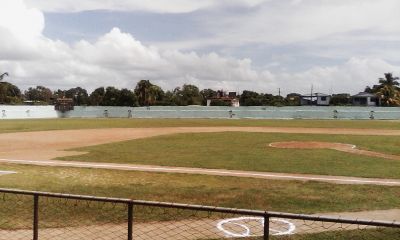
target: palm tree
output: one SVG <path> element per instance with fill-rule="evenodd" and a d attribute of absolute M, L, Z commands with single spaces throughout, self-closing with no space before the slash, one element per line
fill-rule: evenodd
<path fill-rule="evenodd" d="M 159 100 L 160 100 L 163 94 L 163 93 L 162 89 L 158 86 L 157 85 L 153 85 L 148 88 L 146 102 L 147 100 L 148 105 L 153 105 Z"/>
<path fill-rule="evenodd" d="M 399 80 L 399 77 L 393 77 L 393 74 L 391 73 L 385 73 L 385 78 L 379 78 L 379 82 L 383 88 L 383 86 L 388 86 L 398 88 L 397 86 L 399 86 L 400 84 L 397 80 Z"/>
<path fill-rule="evenodd" d="M 0 81 L 2 81 L 5 76 L 9 76 L 10 75 L 6 72 L 0 75 Z"/>
<path fill-rule="evenodd" d="M 400 106 L 400 91 L 397 89 L 388 85 L 383 85 L 385 86 L 381 87 L 377 93 L 378 96 L 380 96 L 382 105 L 387 106 Z"/>
<path fill-rule="evenodd" d="M 138 98 L 139 105 L 142 106 L 148 106 L 149 104 L 148 99 L 148 95 L 149 89 L 152 85 L 149 80 L 140 80 L 137 84 L 134 90 L 135 93 Z"/>
<path fill-rule="evenodd" d="M 381 103 L 385 106 L 400 106 L 400 98 L 399 77 L 394 77 L 392 73 L 385 73 L 385 78 L 380 78 L 379 81 L 380 84 L 377 90 L 377 94 L 380 98 L 381 99 Z"/>

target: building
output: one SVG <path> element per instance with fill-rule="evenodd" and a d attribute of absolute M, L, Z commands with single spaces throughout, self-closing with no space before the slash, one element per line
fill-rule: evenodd
<path fill-rule="evenodd" d="M 301 105 L 311 105 L 324 106 L 328 106 L 330 105 L 331 95 L 329 95 L 321 93 L 315 93 L 311 95 L 301 95 L 300 97 L 300 101 Z"/>
<path fill-rule="evenodd" d="M 240 105 L 239 99 L 237 97 L 237 93 L 235 92 L 229 92 L 227 95 L 225 91 L 219 90 L 215 96 L 207 99 L 207 106 L 211 106 L 212 101 L 224 102 L 234 107 L 239 107 Z"/>
<path fill-rule="evenodd" d="M 352 104 L 355 106 L 377 106 L 379 105 L 379 101 L 376 95 L 369 93 L 363 92 L 361 92 L 356 95 L 352 96 Z"/>

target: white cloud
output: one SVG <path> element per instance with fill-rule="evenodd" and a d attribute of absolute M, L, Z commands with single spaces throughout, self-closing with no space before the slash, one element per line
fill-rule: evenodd
<path fill-rule="evenodd" d="M 194 0 L 153 0 L 149 1 L 137 0 L 82 0 L 78 1 L 62 0 L 53 1 L 47 0 L 27 0 L 27 5 L 38 7 L 43 11 L 56 12 L 73 12 L 93 10 L 108 10 L 131 11 L 144 11 L 166 13 L 185 13 L 203 9 L 216 7 L 224 5 L 253 7 L 266 0 L 200 0 L 202 1 Z"/>
<path fill-rule="evenodd" d="M 207 22 L 207 26 L 215 32 L 215 36 L 208 41 L 210 42 L 230 44 L 237 46 L 246 43 L 259 43 L 284 44 L 308 41 L 318 39 L 322 41 L 326 38 L 331 38 L 350 32 L 366 30 L 374 31 L 381 33 L 396 32 L 399 38 L 400 16 L 396 13 L 400 6 L 399 0 L 337 0 L 333 1 L 329 0 L 305 0 L 301 1 L 285 0 L 273 0 L 266 2 L 252 12 L 238 15 L 225 15 L 223 19 L 218 16 L 204 19 Z M 380 37 L 377 33 L 376 37 Z"/>
<path fill-rule="evenodd" d="M 379 58 L 352 58 L 344 64 L 328 67 L 314 67 L 306 71 L 295 73 L 277 72 L 255 69 L 250 58 L 238 59 L 230 57 L 225 57 L 213 52 L 205 54 L 199 54 L 193 51 L 186 52 L 175 50 L 161 49 L 143 44 L 131 35 L 116 28 L 92 42 L 83 40 L 73 44 L 53 40 L 43 36 L 44 21 L 43 14 L 38 10 L 27 8 L 21 0 L 4 0 L 7 2 L 0 11 L 0 37 L 2 41 L 0 48 L 0 71 L 9 71 L 11 76 L 8 80 L 15 84 L 24 88 L 36 85 L 44 85 L 54 88 L 66 88 L 78 86 L 82 86 L 91 90 L 100 86 L 111 86 L 133 88 L 139 79 L 150 79 L 168 90 L 186 83 L 195 84 L 202 88 L 220 88 L 230 90 L 250 90 L 277 93 L 277 87 L 282 88 L 283 93 L 296 92 L 304 93 L 308 92 L 310 85 L 314 84 L 316 91 L 327 92 L 332 88 L 336 92 L 349 92 L 353 93 L 363 90 L 366 85 L 372 85 L 385 72 L 392 71 L 396 73 L 400 73 L 400 67 L 392 65 Z M 297 6 L 303 2 L 296 1 Z"/>

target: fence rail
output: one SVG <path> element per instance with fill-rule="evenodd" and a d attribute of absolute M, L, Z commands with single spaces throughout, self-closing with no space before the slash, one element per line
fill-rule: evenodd
<path fill-rule="evenodd" d="M 393 222 L 348 219 L 296 214 L 194 205 L 161 202 L 141 201 L 128 199 L 100 197 L 7 189 L 0 189 L 0 239 L 90 239 L 202 239 L 224 239 L 228 238 L 275 239 L 301 240 L 306 239 L 332 239 L 377 240 L 400 239 L 400 223 Z"/>

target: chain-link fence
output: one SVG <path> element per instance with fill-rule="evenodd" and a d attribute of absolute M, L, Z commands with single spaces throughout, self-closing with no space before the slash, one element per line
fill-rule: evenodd
<path fill-rule="evenodd" d="M 389 240 L 400 239 L 400 224 L 393 222 L 383 222 L 359 220 L 340 219 L 303 215 L 201 206 L 131 200 L 127 199 L 103 198 L 95 197 L 0 189 L 0 240 L 35 239 L 69 240 L 94 239 L 152 239 L 169 239 L 173 240 L 200 239 L 227 239 L 231 238 L 244 239 L 301 240 L 305 239 L 316 240 L 328 239 L 341 240 Z"/>

